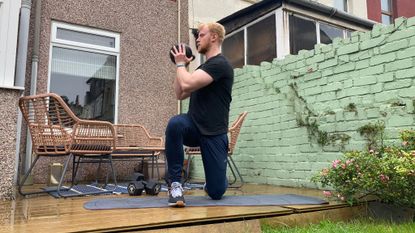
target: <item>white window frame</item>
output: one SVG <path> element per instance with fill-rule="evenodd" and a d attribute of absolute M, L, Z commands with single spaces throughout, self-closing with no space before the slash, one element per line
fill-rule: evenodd
<path fill-rule="evenodd" d="M 301 18 L 307 20 L 313 21 L 316 25 L 316 38 L 317 44 L 321 44 L 320 25 L 321 23 L 333 26 L 334 27 L 336 27 L 342 30 L 342 39 L 348 38 L 347 37 L 347 30 L 352 30 L 349 28 L 347 28 L 341 25 L 335 24 L 331 23 L 333 22 L 328 22 L 320 19 L 316 19 L 316 18 L 301 14 L 294 12 L 287 11 L 287 15 L 293 15 L 296 17 Z M 289 25 L 289 20 L 287 17 L 287 19 Z M 288 52 L 289 54 L 290 50 L 288 50 Z"/>
<path fill-rule="evenodd" d="M 347 30 L 359 30 L 359 28 L 347 27 L 346 24 L 332 20 L 328 20 L 325 18 L 319 18 L 318 15 L 309 15 L 295 8 L 283 6 L 249 23 L 227 35 L 226 38 L 231 36 L 241 31 L 245 32 L 244 33 L 244 65 L 247 65 L 247 44 L 248 40 L 247 35 L 247 28 L 252 25 L 268 17 L 273 14 L 275 14 L 276 25 L 276 49 L 277 59 L 284 59 L 285 56 L 290 54 L 290 48 L 289 25 L 289 16 L 291 14 L 304 19 L 314 21 L 316 24 L 316 28 L 317 44 L 320 44 L 320 23 L 323 23 L 337 27 L 343 30 L 343 38 L 347 38 Z"/>
<path fill-rule="evenodd" d="M 19 20 L 19 16 L 21 5 L 21 1 L 17 0 L 0 0 L 0 88 L 17 89 L 21 90 L 25 87 L 18 87 L 14 85 L 15 79 L 15 69 L 17 52 L 16 52 L 18 37 Z"/>
<path fill-rule="evenodd" d="M 92 52 L 99 53 L 116 56 L 117 66 L 116 64 L 115 91 L 114 121 L 115 125 L 118 121 L 118 107 L 119 85 L 120 51 L 120 34 L 115 32 L 111 32 L 99 29 L 81 26 L 60 22 L 52 21 L 51 40 L 49 54 L 49 59 L 48 80 L 47 91 L 50 92 L 51 73 L 52 61 L 52 53 L 53 47 L 65 48 L 78 50 L 88 52 Z M 68 40 L 60 39 L 56 37 L 58 28 L 66 29 L 81 32 L 98 35 L 99 36 L 113 37 L 115 42 L 114 48 L 103 46 L 95 45 Z"/>

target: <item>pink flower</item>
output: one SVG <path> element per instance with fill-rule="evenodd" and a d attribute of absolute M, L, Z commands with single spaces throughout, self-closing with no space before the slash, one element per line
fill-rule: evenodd
<path fill-rule="evenodd" d="M 386 175 L 382 174 L 379 176 L 381 181 L 384 183 L 387 183 L 385 182 L 389 181 L 389 177 Z"/>
<path fill-rule="evenodd" d="M 321 175 L 323 176 L 327 176 L 329 172 L 330 171 L 326 168 L 325 168 L 321 171 Z"/>
<path fill-rule="evenodd" d="M 346 169 L 346 164 L 342 164 L 341 167 L 344 169 Z"/>
<path fill-rule="evenodd" d="M 333 194 L 329 191 L 323 191 L 323 195 L 327 197 L 333 196 L 331 195 Z"/>
<path fill-rule="evenodd" d="M 335 168 L 337 168 L 338 164 L 342 161 L 338 160 L 334 160 L 332 163 L 332 167 Z"/>
<path fill-rule="evenodd" d="M 346 165 L 348 165 L 352 163 L 353 161 L 353 159 L 349 160 L 346 160 Z"/>
<path fill-rule="evenodd" d="M 402 144 L 404 146 L 408 145 L 408 141 L 403 141 Z"/>

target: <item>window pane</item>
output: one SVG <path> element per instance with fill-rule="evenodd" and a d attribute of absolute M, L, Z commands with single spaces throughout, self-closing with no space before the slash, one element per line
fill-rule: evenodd
<path fill-rule="evenodd" d="M 68 29 L 58 28 L 56 37 L 59 39 L 63 39 L 65 40 L 83 43 L 94 45 L 102 46 L 106 47 L 115 48 L 115 39 L 114 37 L 110 37 L 88 33 L 70 30 Z"/>
<path fill-rule="evenodd" d="M 116 56 L 83 51 L 56 47 L 52 47 L 52 57 L 51 76 L 50 91 L 61 95 L 76 115 L 81 118 L 88 119 L 96 119 L 114 122 L 115 90 L 116 66 Z"/>
<path fill-rule="evenodd" d="M 334 8 L 347 12 L 347 0 L 333 0 L 333 4 Z"/>
<path fill-rule="evenodd" d="M 309 20 L 297 17 L 293 15 L 289 15 L 290 33 L 290 50 L 291 54 L 298 54 L 298 50 L 299 51 L 303 49 L 309 50 L 313 49 L 315 44 L 317 43 L 316 30 L 316 26 L 314 21 Z"/>
<path fill-rule="evenodd" d="M 382 15 L 382 24 L 388 25 L 391 24 L 391 16 L 383 14 Z"/>
<path fill-rule="evenodd" d="M 259 65 L 263 61 L 272 61 L 276 56 L 276 35 L 275 18 L 274 14 L 261 21 L 247 28 L 247 64 L 254 65 Z"/>
<path fill-rule="evenodd" d="M 327 44 L 331 44 L 333 39 L 337 37 L 343 38 L 343 31 L 341 28 L 335 27 L 331 25 L 320 23 L 320 43 Z"/>
<path fill-rule="evenodd" d="M 352 31 L 348 30 L 346 30 L 346 37 L 350 38 L 352 33 Z"/>
<path fill-rule="evenodd" d="M 239 68 L 243 67 L 244 63 L 244 31 L 241 31 L 225 39 L 222 45 L 222 52 L 228 59 L 234 68 Z"/>
<path fill-rule="evenodd" d="M 383 11 L 390 12 L 391 10 L 390 4 L 390 0 L 381 0 L 381 10 Z"/>

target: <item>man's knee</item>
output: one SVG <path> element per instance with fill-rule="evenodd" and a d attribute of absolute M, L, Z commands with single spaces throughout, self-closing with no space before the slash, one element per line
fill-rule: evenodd
<path fill-rule="evenodd" d="M 176 131 L 183 127 L 183 121 L 182 116 L 178 115 L 175 116 L 169 119 L 169 121 L 166 128 L 166 134 L 173 131 Z"/>
<path fill-rule="evenodd" d="M 208 194 L 211 199 L 216 200 L 220 200 L 223 196 L 226 191 L 226 187 L 212 187 L 214 188 L 209 188 L 207 191 Z"/>

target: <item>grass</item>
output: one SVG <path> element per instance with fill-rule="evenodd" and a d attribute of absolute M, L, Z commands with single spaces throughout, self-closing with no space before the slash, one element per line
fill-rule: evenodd
<path fill-rule="evenodd" d="M 278 226 L 276 227 L 268 225 L 262 225 L 261 227 L 263 233 L 415 233 L 415 222 L 405 223 L 391 223 L 386 221 L 382 221 L 369 219 L 357 219 L 349 222 L 339 222 L 323 221 L 318 224 L 311 224 L 307 226 L 298 227 L 294 227 Z"/>

